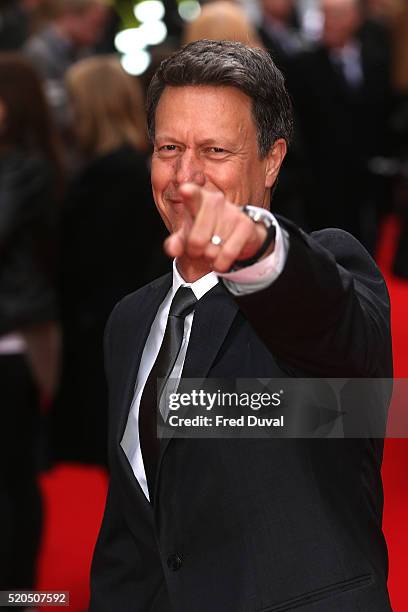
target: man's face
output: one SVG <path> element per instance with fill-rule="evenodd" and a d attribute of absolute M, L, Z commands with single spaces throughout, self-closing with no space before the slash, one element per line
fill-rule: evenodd
<path fill-rule="evenodd" d="M 261 160 L 258 151 L 257 133 L 252 114 L 252 102 L 250 98 L 234 87 L 216 86 L 183 86 L 179 87 L 166 87 L 160 99 L 155 116 L 155 138 L 152 162 L 152 182 L 154 198 L 158 209 L 168 229 L 174 232 L 179 228 L 183 218 L 183 209 L 178 192 L 179 187 L 185 183 L 194 183 L 212 192 L 222 192 L 229 201 L 237 205 L 251 204 L 264 207 L 269 207 L 270 188 L 275 180 L 280 165 L 269 156 Z"/>
<path fill-rule="evenodd" d="M 361 17 L 359 11 L 356 0 L 322 0 L 322 9 L 324 22 L 323 35 L 323 41 L 328 48 L 341 48 L 351 40 L 355 34 L 360 24 Z"/>

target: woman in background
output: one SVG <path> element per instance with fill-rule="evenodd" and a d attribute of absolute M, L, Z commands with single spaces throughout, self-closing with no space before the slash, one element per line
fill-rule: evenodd
<path fill-rule="evenodd" d="M 61 169 L 59 147 L 39 78 L 29 63 L 18 54 L 4 53 L 0 55 L 0 391 L 1 395 L 0 422 L 1 439 L 0 450 L 0 589 L 32 589 L 35 585 L 35 566 L 41 534 L 41 498 L 37 482 L 39 401 L 50 403 L 56 385 L 59 343 L 54 272 L 58 209 L 56 201 L 61 192 Z"/>
<path fill-rule="evenodd" d="M 103 366 L 103 333 L 107 318 L 118 300 L 166 271 L 169 265 L 161 250 L 165 234 L 154 208 L 149 179 L 143 96 L 138 81 L 124 72 L 118 60 L 110 56 L 97 56 L 77 63 L 67 72 L 66 83 L 72 109 L 72 120 L 82 167 L 73 180 L 69 190 L 63 217 L 61 247 L 61 300 L 64 340 L 62 381 L 52 425 L 56 459 L 67 459 L 100 464 L 106 463 L 107 399 Z"/>

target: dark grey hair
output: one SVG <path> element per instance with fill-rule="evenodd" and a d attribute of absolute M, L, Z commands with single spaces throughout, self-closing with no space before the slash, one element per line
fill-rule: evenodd
<path fill-rule="evenodd" d="M 155 123 L 155 112 L 161 96 L 166 86 L 183 86 L 196 85 L 229 86 L 235 87 L 251 98 L 253 103 L 252 111 L 257 131 L 259 153 L 262 158 L 266 156 L 277 139 L 282 138 L 289 144 L 292 138 L 293 126 L 292 104 L 286 88 L 283 75 L 273 62 L 269 54 L 261 49 L 251 48 L 237 42 L 204 40 L 200 40 L 187 45 L 164 60 L 154 75 L 149 87 L 147 97 L 147 118 L 149 137 L 154 141 Z"/>

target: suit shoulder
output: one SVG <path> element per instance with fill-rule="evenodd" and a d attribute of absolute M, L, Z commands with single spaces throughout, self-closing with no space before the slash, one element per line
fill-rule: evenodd
<path fill-rule="evenodd" d="M 380 271 L 374 260 L 365 248 L 356 238 L 346 231 L 335 228 L 329 228 L 322 230 L 313 232 L 309 234 L 310 238 L 331 253 L 339 263 L 345 264 L 349 262 L 355 270 L 368 271 L 382 276 Z"/>
<path fill-rule="evenodd" d="M 326 229 L 310 234 L 311 238 L 333 256 L 339 269 L 340 275 L 342 275 L 342 270 L 346 271 L 351 274 L 354 281 L 358 286 L 360 290 L 360 295 L 371 296 L 375 295 L 389 316 L 390 298 L 387 286 L 382 273 L 372 257 L 361 243 L 354 237 L 346 231 L 338 229 Z"/>

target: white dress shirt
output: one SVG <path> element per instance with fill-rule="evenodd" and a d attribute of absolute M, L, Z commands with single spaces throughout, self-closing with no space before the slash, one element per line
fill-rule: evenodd
<path fill-rule="evenodd" d="M 17 332 L 14 332 L 0 337 L 0 355 L 9 355 L 24 354 L 26 351 L 26 343 L 23 336 Z"/>
<path fill-rule="evenodd" d="M 331 54 L 334 62 L 340 66 L 346 81 L 351 88 L 358 88 L 363 84 L 364 78 L 361 53 L 361 46 L 356 43 L 350 43 L 339 50 L 333 50 Z"/>
<path fill-rule="evenodd" d="M 276 228 L 275 247 L 273 253 L 257 263 L 232 273 L 218 274 L 211 272 L 193 283 L 186 283 L 178 271 L 176 261 L 173 262 L 173 281 L 172 286 L 158 310 L 150 330 L 142 355 L 136 382 L 134 395 L 130 409 L 126 426 L 121 443 L 122 448 L 145 495 L 149 499 L 146 475 L 140 446 L 138 421 L 140 401 L 145 384 L 159 352 L 164 335 L 169 311 L 173 297 L 180 286 L 190 287 L 198 301 L 220 281 L 218 277 L 222 277 L 229 291 L 235 295 L 248 294 L 265 288 L 275 281 L 282 271 L 286 261 L 288 249 L 288 236 L 279 225 L 274 217 L 269 211 L 263 210 L 264 214 L 270 217 Z M 179 380 L 182 373 L 194 317 L 194 311 L 185 318 L 182 345 L 171 374 L 171 380 Z"/>

